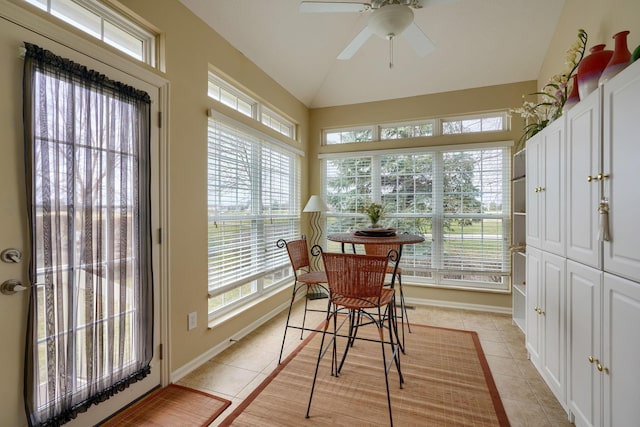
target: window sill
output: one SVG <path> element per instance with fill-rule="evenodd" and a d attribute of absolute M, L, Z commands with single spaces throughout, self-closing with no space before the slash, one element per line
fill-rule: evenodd
<path fill-rule="evenodd" d="M 274 297 L 278 294 L 284 291 L 291 290 L 292 282 L 286 282 L 286 283 L 275 286 L 259 295 L 256 295 L 247 300 L 247 302 L 233 309 L 218 315 L 214 315 L 209 317 L 207 328 L 212 329 L 244 313 L 248 310 Z M 270 312 L 261 317 L 257 322 L 262 323 L 266 319 L 270 318 L 281 312 L 287 306 L 288 306 L 289 298 L 283 303 Z"/>

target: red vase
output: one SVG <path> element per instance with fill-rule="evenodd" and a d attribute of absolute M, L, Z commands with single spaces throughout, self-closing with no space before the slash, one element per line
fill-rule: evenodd
<path fill-rule="evenodd" d="M 602 84 L 613 77 L 629 65 L 631 56 L 631 54 L 627 46 L 627 37 L 630 31 L 623 31 L 614 35 L 613 37 L 615 41 L 614 50 L 613 54 L 611 58 L 599 79 L 599 84 Z"/>
<path fill-rule="evenodd" d="M 567 111 L 577 104 L 580 100 L 577 81 L 577 75 L 574 74 L 571 78 L 571 91 L 568 96 L 563 106 L 563 112 Z"/>
<path fill-rule="evenodd" d="M 583 100 L 598 87 L 599 78 L 613 55 L 613 51 L 609 50 L 604 50 L 605 44 L 594 45 L 590 50 L 590 54 L 582 59 L 578 67 L 577 76 L 579 96 L 581 100 Z"/>

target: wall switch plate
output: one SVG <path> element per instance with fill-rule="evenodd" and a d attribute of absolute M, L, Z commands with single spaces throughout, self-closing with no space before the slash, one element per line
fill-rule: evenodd
<path fill-rule="evenodd" d="M 197 326 L 197 312 L 192 312 L 188 314 L 188 330 L 191 330 L 196 328 Z"/>

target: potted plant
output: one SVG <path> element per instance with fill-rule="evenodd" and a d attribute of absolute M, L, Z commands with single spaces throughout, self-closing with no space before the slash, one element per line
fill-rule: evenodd
<path fill-rule="evenodd" d="M 379 222 L 382 218 L 384 214 L 384 206 L 374 202 L 372 202 L 366 206 L 365 211 L 370 221 L 370 227 L 377 228 L 381 227 L 381 224 Z"/>

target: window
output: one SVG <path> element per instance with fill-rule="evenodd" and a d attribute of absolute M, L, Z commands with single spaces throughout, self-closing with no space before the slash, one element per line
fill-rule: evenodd
<path fill-rule="evenodd" d="M 208 266 L 209 312 L 217 314 L 238 306 L 292 275 L 286 250 L 276 248 L 276 241 L 281 238 L 289 240 L 300 236 L 300 168 L 299 153 L 259 132 L 243 126 L 221 116 L 213 116 L 209 122 L 208 153 Z"/>
<path fill-rule="evenodd" d="M 492 132 L 506 130 L 506 114 L 498 114 L 479 116 L 466 116 L 461 118 L 443 119 L 442 122 L 442 134 L 446 135 L 453 134 L 473 133 L 484 132 Z"/>
<path fill-rule="evenodd" d="M 209 73 L 208 86 L 208 96 L 217 101 L 251 118 L 255 118 L 258 103 L 251 98 L 215 76 L 211 73 Z"/>
<path fill-rule="evenodd" d="M 96 0 L 24 0 L 69 24 L 119 50 L 127 55 L 152 66 L 156 65 L 155 41 L 156 35 L 145 29 L 116 11 Z"/>
<path fill-rule="evenodd" d="M 324 140 L 326 145 L 344 144 L 348 143 L 372 141 L 374 140 L 373 126 L 369 127 L 328 130 L 324 132 Z"/>
<path fill-rule="evenodd" d="M 472 115 L 455 118 L 423 120 L 401 123 L 385 124 L 336 129 L 328 129 L 323 131 L 323 140 L 325 145 L 329 145 L 397 139 L 423 137 L 454 134 L 481 132 L 493 132 L 507 130 L 507 116 L 505 112 L 476 115 Z"/>
<path fill-rule="evenodd" d="M 380 126 L 380 140 L 410 138 L 424 136 L 433 136 L 434 134 L 435 121 L 428 121 L 424 122 L 391 125 L 384 125 Z"/>
<path fill-rule="evenodd" d="M 425 235 L 425 243 L 404 248 L 402 260 L 403 277 L 413 276 L 414 281 L 445 286 L 506 291 L 509 285 L 508 278 L 510 267 L 509 243 L 510 239 L 510 207 L 509 190 L 510 150 L 505 146 L 475 146 L 471 148 L 434 148 L 417 151 L 400 150 L 377 153 L 323 155 L 325 196 L 332 209 L 327 215 L 327 233 L 342 232 L 368 224 L 365 216 L 361 208 L 370 201 L 382 202 L 386 210 L 384 224 L 399 230 Z M 340 250 L 336 247 L 330 243 L 329 250 Z"/>
<path fill-rule="evenodd" d="M 261 122 L 272 129 L 290 138 L 295 139 L 296 136 L 295 131 L 295 125 L 291 122 L 285 119 L 276 113 L 272 111 L 265 107 L 262 107 L 261 118 Z"/>
<path fill-rule="evenodd" d="M 210 72 L 208 73 L 208 96 L 213 99 L 239 112 L 244 115 L 260 122 L 266 126 L 291 139 L 296 139 L 296 125 L 291 121 L 254 99 L 239 89 Z"/>

